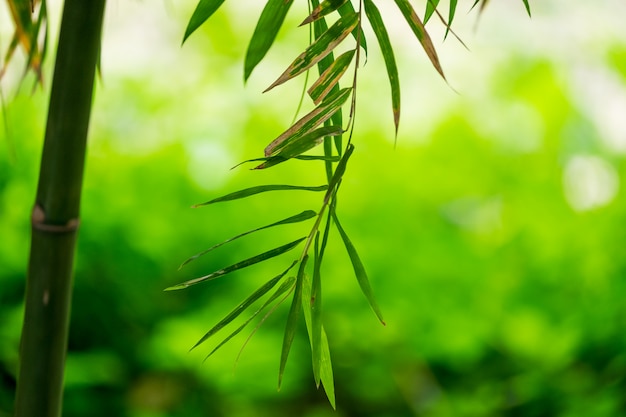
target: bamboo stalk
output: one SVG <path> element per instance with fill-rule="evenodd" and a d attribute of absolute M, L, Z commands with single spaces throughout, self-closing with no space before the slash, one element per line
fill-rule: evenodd
<path fill-rule="evenodd" d="M 20 350 L 20 359 L 15 408 L 15 417 L 57 417 L 61 416 L 64 369 L 70 313 L 74 255 L 76 243 L 86 145 L 96 65 L 100 49 L 100 39 L 105 0 L 65 0 L 51 93 L 36 201 L 32 219 L 32 237 L 25 300 L 25 311 Z"/>

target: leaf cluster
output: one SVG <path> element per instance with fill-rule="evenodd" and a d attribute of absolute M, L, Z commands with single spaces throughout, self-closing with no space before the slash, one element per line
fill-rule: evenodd
<path fill-rule="evenodd" d="M 330 353 L 322 316 L 322 264 L 332 228 L 336 229 L 346 250 L 360 288 L 379 321 L 384 324 L 381 311 L 375 299 L 364 264 L 338 216 L 338 192 L 354 149 L 352 138 L 356 108 L 357 84 L 362 55 L 368 55 L 368 45 L 363 26 L 365 21 L 369 22 L 383 57 L 391 93 L 391 108 L 397 137 L 401 111 L 400 82 L 394 49 L 386 26 L 375 0 L 308 0 L 309 12 L 300 25 L 309 28 L 310 43 L 263 92 L 268 92 L 302 75 L 316 70 L 318 75 L 305 89 L 314 106 L 313 110 L 296 119 L 286 130 L 268 143 L 262 156 L 242 163 L 256 162 L 254 169 L 265 169 L 290 161 L 323 161 L 327 183 L 319 186 L 305 186 L 280 184 L 262 185 L 241 190 L 195 206 L 202 206 L 244 198 L 261 193 L 277 191 L 300 192 L 323 192 L 320 206 L 235 236 L 189 258 L 183 265 L 227 243 L 264 229 L 310 221 L 312 225 L 304 236 L 206 275 L 183 282 L 167 290 L 183 289 L 285 254 L 300 246 L 299 256 L 288 262 L 287 268 L 263 284 L 199 339 L 194 348 L 205 342 L 265 297 L 265 301 L 238 327 L 219 342 L 209 356 L 240 332 L 256 317 L 265 312 L 265 318 L 291 295 L 292 299 L 285 327 L 279 370 L 279 388 L 300 317 L 303 313 L 310 341 L 313 371 L 316 384 L 323 386 L 331 404 L 336 405 Z M 294 0 L 267 0 L 256 25 L 244 59 L 244 80 L 248 79 L 273 45 Z M 433 42 L 425 26 L 432 16 L 438 16 L 449 34 L 457 8 L 457 0 L 449 0 L 447 20 L 439 13 L 440 0 L 428 0 L 423 16 L 419 15 L 410 0 L 392 0 L 436 71 L 445 81 L 445 75 Z M 184 41 L 220 8 L 225 0 L 200 0 L 189 22 L 184 37 Z M 471 7 L 480 4 L 480 11 L 484 10 L 487 0 L 477 0 Z M 348 119 L 344 123 L 344 109 L 349 103 Z M 339 54 L 338 45 L 350 45 Z M 528 0 L 523 0 L 528 11 Z M 314 153 L 321 146 L 322 152 Z"/>

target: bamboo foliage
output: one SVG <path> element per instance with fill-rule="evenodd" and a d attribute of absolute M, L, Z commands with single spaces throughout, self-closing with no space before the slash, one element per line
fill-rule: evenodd
<path fill-rule="evenodd" d="M 300 316 L 303 310 L 311 347 L 313 372 L 316 385 L 323 385 L 330 403 L 335 407 L 335 396 L 329 347 L 322 317 L 322 262 L 332 226 L 336 228 L 345 247 L 357 281 L 365 297 L 379 321 L 384 324 L 382 312 L 375 299 L 364 264 L 348 234 L 339 221 L 337 195 L 349 161 L 354 151 L 353 132 L 358 77 L 363 53 L 367 55 L 367 41 L 363 27 L 365 21 L 369 22 L 383 57 L 391 92 L 391 109 L 397 137 L 401 111 L 400 81 L 393 46 L 377 4 L 384 0 L 308 0 L 309 13 L 299 26 L 308 26 L 312 36 L 309 46 L 290 63 L 281 75 L 266 88 L 265 93 L 317 68 L 318 76 L 308 88 L 308 94 L 316 107 L 289 127 L 266 146 L 263 157 L 244 162 L 262 162 L 253 169 L 265 169 L 287 161 L 324 160 L 327 180 L 319 207 L 306 211 L 313 214 L 300 220 L 313 220 L 306 237 L 251 258 L 259 262 L 283 254 L 303 242 L 299 257 L 288 262 L 289 268 L 270 280 L 206 333 L 193 347 L 198 347 L 231 322 L 282 280 L 284 286 L 267 300 L 261 310 L 273 304 L 274 308 L 286 300 L 282 293 L 293 294 L 286 325 L 279 368 L 279 388 Z M 445 74 L 432 40 L 424 24 L 434 15 L 439 16 L 449 34 L 458 5 L 456 0 L 448 0 L 446 21 L 439 10 L 444 2 L 437 0 L 427 0 L 423 17 L 419 16 L 410 0 L 393 0 L 395 4 L 435 70 L 445 79 Z M 244 80 L 248 78 L 270 48 L 292 4 L 293 0 L 267 0 L 249 45 L 244 64 Z M 189 22 L 185 35 L 185 40 L 223 4 L 225 0 L 200 0 Z M 221 270 L 179 284 L 167 289 L 181 289 L 224 273 L 244 268 L 249 264 L 247 260 Z M 258 314 L 258 309 L 239 327 L 221 341 L 209 356 L 241 330 Z M 233 197 L 246 198 L 250 190 L 243 190 L 202 204 L 207 206 Z M 334 57 L 339 45 L 345 45 L 351 33 L 353 40 L 347 51 Z M 254 193 L 277 190 L 275 185 L 254 187 Z M 208 253 L 214 248 L 244 235 L 237 236 L 193 256 L 191 260 Z M 481 13 L 489 0 L 476 0 L 469 9 L 479 4 Z M 344 125 L 344 109 L 349 106 L 347 124 Z M 308 186 L 292 186 L 293 191 L 312 188 Z M 530 15 L 528 0 L 522 1 Z M 343 136 L 347 134 L 348 139 L 344 145 Z M 351 67 L 351 77 L 345 77 Z M 315 152 L 322 145 L 322 152 Z"/>

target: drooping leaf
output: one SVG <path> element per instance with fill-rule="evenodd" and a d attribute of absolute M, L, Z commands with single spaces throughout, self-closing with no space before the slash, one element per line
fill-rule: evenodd
<path fill-rule="evenodd" d="M 354 38 L 358 43 L 365 53 L 367 57 L 367 43 L 365 35 L 360 25 L 358 25 L 357 28 L 353 29 L 352 34 Z M 340 16 L 345 16 L 353 14 L 357 14 L 351 1 L 348 1 L 338 8 L 338 13 L 339 11 Z"/>
<path fill-rule="evenodd" d="M 432 16 L 436 9 L 439 3 L 439 0 L 427 0 L 426 9 L 423 21 L 424 25 L 425 25 Z"/>
<path fill-rule="evenodd" d="M 277 154 L 269 158 L 263 163 L 254 168 L 256 169 L 264 169 L 278 164 L 300 155 L 318 145 L 323 141 L 324 137 L 339 135 L 343 133 L 343 128 L 340 126 L 324 126 L 299 137 L 295 137 L 293 140 L 286 142 L 285 146 L 281 148 Z"/>
<path fill-rule="evenodd" d="M 226 0 L 200 0 L 193 13 L 188 24 L 184 35 L 183 44 L 191 34 L 199 27 L 209 18 L 214 14 L 224 2 Z"/>
<path fill-rule="evenodd" d="M 186 260 L 180 265 L 179 269 L 194 260 L 222 246 L 223 245 L 250 234 L 256 232 L 273 227 L 286 224 L 290 224 L 305 221 L 314 217 L 318 214 L 312 210 L 306 210 L 301 213 L 271 224 L 248 231 L 228 239 L 192 256 Z"/>
<path fill-rule="evenodd" d="M 452 23 L 454 19 L 456 11 L 457 4 L 457 0 L 450 0 L 449 9 L 449 13 L 447 25 L 446 32 L 444 36 L 444 39 L 446 39 L 448 34 L 451 29 Z"/>
<path fill-rule="evenodd" d="M 333 113 L 337 112 L 345 102 L 349 96 L 352 90 L 351 88 L 345 88 L 340 90 L 335 94 L 331 94 L 317 107 L 299 120 L 288 129 L 271 142 L 265 149 L 265 156 L 272 156 L 278 154 L 282 148 L 295 139 L 306 134 L 322 123 L 329 119 Z"/>
<path fill-rule="evenodd" d="M 391 88 L 392 108 L 393 113 L 396 137 L 398 132 L 401 108 L 400 87 L 397 67 L 393 49 L 385 26 L 379 11 L 374 4 L 372 0 L 365 0 L 364 5 L 366 14 L 379 43 L 386 67 Z"/>
<path fill-rule="evenodd" d="M 297 240 L 255 256 L 244 260 L 237 263 L 204 276 L 189 280 L 173 286 L 166 288 L 165 291 L 170 291 L 184 289 L 196 284 L 221 277 L 230 273 L 250 266 L 255 264 L 275 257 L 283 254 L 293 249 L 301 242 L 307 238 L 301 238 Z"/>
<path fill-rule="evenodd" d="M 235 336 L 241 332 L 255 317 L 263 311 L 271 304 L 280 296 L 290 290 L 293 289 L 296 278 L 294 277 L 288 277 L 272 295 L 269 299 L 264 302 L 262 306 L 253 313 L 249 318 L 230 334 L 225 338 L 206 356 L 205 360 L 215 353 L 220 348 Z M 268 314 L 272 313 L 270 311 Z"/>
<path fill-rule="evenodd" d="M 347 163 L 352 154 L 354 150 L 354 145 L 350 143 L 347 148 L 346 151 L 337 165 L 336 169 L 330 182 L 329 181 L 328 189 L 330 192 L 334 191 L 335 187 L 339 184 L 345 172 L 347 165 Z"/>
<path fill-rule="evenodd" d="M 301 54 L 292 63 L 277 80 L 268 87 L 264 92 L 266 92 L 283 83 L 295 77 L 310 68 L 331 52 L 358 24 L 358 14 L 343 16 L 339 19 L 325 32 L 319 37 Z"/>
<path fill-rule="evenodd" d="M 244 198 L 261 193 L 272 191 L 294 190 L 311 191 L 315 192 L 324 191 L 327 189 L 327 185 L 315 186 L 305 186 L 283 185 L 264 185 L 252 187 L 235 192 L 226 195 L 206 202 L 193 205 L 192 208 L 195 208 L 221 202 L 234 200 Z"/>
<path fill-rule="evenodd" d="M 530 7 L 529 2 L 528 0 L 522 0 L 525 6 L 527 12 L 529 16 L 530 18 L 531 16 L 531 11 Z"/>
<path fill-rule="evenodd" d="M 278 388 L 280 389 L 287 361 L 295 335 L 302 304 L 302 290 L 306 264 L 308 259 L 308 255 L 305 255 L 300 264 L 297 276 L 292 304 L 288 316 L 284 335 L 280 362 L 278 382 Z"/>
<path fill-rule="evenodd" d="M 244 80 L 247 80 L 254 69 L 267 53 L 274 41 L 283 23 L 289 9 L 294 0 L 270 0 L 266 3 L 255 29 L 246 54 L 244 65 Z"/>
<path fill-rule="evenodd" d="M 313 99 L 314 103 L 317 105 L 324 99 L 334 86 L 338 84 L 339 80 L 343 76 L 351 62 L 355 54 L 356 50 L 349 50 L 338 57 L 320 76 L 313 84 L 308 91 L 309 96 Z"/>
<path fill-rule="evenodd" d="M 275 277 L 268 281 L 242 302 L 207 332 L 191 349 L 191 351 L 229 324 L 255 302 L 276 286 L 276 285 L 288 272 L 297 262 L 293 262 L 290 267 Z"/>
<path fill-rule="evenodd" d="M 309 15 L 300 25 L 301 26 L 311 23 L 331 13 L 347 1 L 348 0 L 323 0 L 320 4 L 316 5 L 312 11 Z"/>
<path fill-rule="evenodd" d="M 402 13 L 412 30 L 424 49 L 432 64 L 442 77 L 442 78 L 446 79 L 442 68 L 440 64 L 438 56 L 431 39 L 419 17 L 408 0 L 395 0 L 396 4 Z"/>
<path fill-rule="evenodd" d="M 308 280 L 308 278 L 305 274 L 302 295 L 302 302 L 306 325 L 311 344 L 314 374 L 318 388 L 321 381 L 332 408 L 336 408 L 335 394 L 333 373 L 329 347 L 326 333 L 320 319 L 316 325 L 315 320 L 315 310 L 310 302 L 314 296 L 310 293 L 311 284 Z M 318 331 L 318 335 L 314 334 Z"/>
<path fill-rule="evenodd" d="M 372 289 L 364 266 L 354 246 L 338 220 L 336 213 L 331 211 L 333 218 L 349 256 L 359 285 L 362 291 L 380 322 L 385 326 L 381 311 L 374 297 Z"/>

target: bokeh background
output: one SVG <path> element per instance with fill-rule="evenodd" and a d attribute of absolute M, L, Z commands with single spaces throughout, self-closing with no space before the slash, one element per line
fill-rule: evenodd
<path fill-rule="evenodd" d="M 236 362 L 246 331 L 203 363 L 217 339 L 189 353 L 190 346 L 253 289 L 282 269 L 289 256 L 182 292 L 162 292 L 168 286 L 230 264 L 305 233 L 303 225 L 265 231 L 178 270 L 184 259 L 226 238 L 319 204 L 316 195 L 277 193 L 193 210 L 189 206 L 241 188 L 268 182 L 314 184 L 323 182 L 323 166 L 312 163 L 285 164 L 264 172 L 230 168 L 242 160 L 256 157 L 292 120 L 302 85 L 298 80 L 262 96 L 261 92 L 308 43 L 308 31 L 295 28 L 306 12 L 303 4 L 295 4 L 275 46 L 244 87 L 242 59 L 263 2 L 230 2 L 181 48 L 184 25 L 195 5 L 191 2 L 114 1 L 109 2 L 87 165 L 67 366 L 64 416 L 192 417 L 199 416 L 474 417 L 501 416 L 618 417 L 626 414 L 626 174 L 626 5 L 620 0 L 590 1 L 532 0 L 533 18 L 527 18 L 521 0 L 493 0 L 479 21 L 467 2 L 460 5 L 455 28 L 469 49 L 450 38 L 442 43 L 443 30 L 434 19 L 430 24 L 450 86 L 440 79 L 391 5 L 380 5 L 397 48 L 403 95 L 403 116 L 395 147 L 385 69 L 372 35 L 367 64 L 361 71 L 354 155 L 342 187 L 339 213 L 365 263 L 388 326 L 380 326 L 362 296 L 337 233 L 333 236 L 325 266 L 325 321 L 334 363 L 338 408 L 334 412 L 314 385 L 304 325 L 296 339 L 281 391 L 275 390 L 286 305 L 264 323 Z M 44 86 L 31 93 L 31 77 L 18 89 L 21 68 L 10 73 L 2 83 L 5 106 L 0 139 L 0 417 L 11 416 L 29 238 L 29 215 L 34 198 L 53 56 L 50 54 Z M 50 1 L 52 43 L 56 40 L 60 2 Z M 0 43 L 10 39 L 7 9 L 0 9 Z"/>

